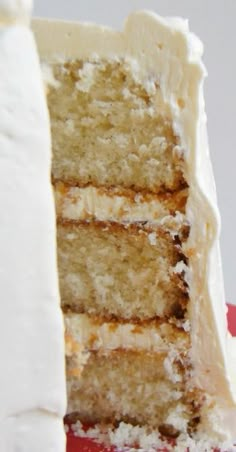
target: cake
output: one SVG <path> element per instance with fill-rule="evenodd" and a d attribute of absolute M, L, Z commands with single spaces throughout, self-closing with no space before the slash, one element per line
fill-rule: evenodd
<path fill-rule="evenodd" d="M 202 46 L 182 19 L 164 19 L 147 12 L 133 13 L 127 20 L 122 33 L 94 25 L 35 19 L 33 27 L 41 62 L 41 73 L 33 38 L 28 28 L 30 1 L 8 2 L 1 0 L 0 4 L 1 22 L 0 48 L 1 176 L 0 204 L 2 209 L 0 286 L 5 301 L 1 313 L 1 356 L 5 371 L 0 376 L 1 399 L 0 450 L 31 452 L 65 451 L 65 441 L 62 420 L 65 413 L 65 377 L 64 360 L 66 355 L 67 411 L 66 420 L 72 422 L 74 431 L 83 434 L 80 423 L 97 425 L 86 433 L 94 437 L 107 430 L 107 437 L 120 448 L 125 445 L 131 450 L 132 446 L 151 452 L 155 446 L 166 445 L 169 450 L 207 452 L 216 447 L 229 450 L 236 436 L 236 363 L 235 340 L 228 334 L 219 248 L 219 217 L 208 149 L 203 94 L 204 67 L 201 61 Z M 65 329 L 65 354 L 61 310 L 59 304 L 57 269 Z M 44 79 L 50 120 L 47 112 L 41 74 Z M 51 160 L 50 126 L 52 139 L 52 167 Z M 53 184 L 55 204 L 52 195 L 50 177 Z M 57 215 L 57 228 L 55 224 L 54 207 Z"/>
<path fill-rule="evenodd" d="M 0 234 L 0 282 L 1 304 L 0 327 L 0 353 L 1 361 L 0 384 L 0 451 L 5 452 L 65 452 L 65 437 L 62 420 L 66 407 L 65 386 L 63 326 L 60 304 L 56 266 L 55 225 L 54 203 L 50 181 L 51 149 L 49 120 L 39 61 L 33 35 L 29 28 L 31 1 L 6 1 L 0 0 L 0 205 L 1 211 Z"/>
<path fill-rule="evenodd" d="M 195 443 L 206 438 L 206 443 L 195 450 L 207 450 L 235 437 L 235 382 L 235 342 L 227 333 L 223 286 L 218 240 L 219 222 L 214 183 L 208 149 L 203 94 L 204 67 L 201 61 L 202 46 L 199 40 L 189 32 L 187 23 L 179 19 L 163 19 L 147 12 L 136 12 L 129 17 L 122 33 L 94 25 L 35 20 L 33 26 L 39 50 L 47 94 L 52 136 L 52 175 L 57 215 L 57 244 L 60 291 L 65 323 L 68 404 L 67 417 L 85 423 L 101 423 L 114 426 L 128 424 L 156 429 L 162 438 L 192 438 Z"/>
<path fill-rule="evenodd" d="M 61 301 L 65 322 L 68 408 L 67 419 L 92 424 L 145 426 L 159 432 L 161 438 L 174 439 L 190 438 L 198 451 L 221 445 L 235 436 L 236 408 L 235 341 L 227 333 L 226 314 L 218 240 L 219 234 L 219 220 L 214 183 L 208 149 L 203 94 L 204 67 L 201 60 L 202 45 L 198 38 L 189 32 L 187 22 L 180 19 L 163 19 L 148 12 L 136 12 L 127 19 L 122 33 L 94 25 L 58 21 L 36 20 L 33 25 L 41 60 L 42 70 L 46 85 L 52 136 L 52 175 L 57 215 L 57 251 Z"/>

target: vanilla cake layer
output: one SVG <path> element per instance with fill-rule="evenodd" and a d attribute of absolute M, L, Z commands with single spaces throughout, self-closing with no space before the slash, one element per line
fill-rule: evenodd
<path fill-rule="evenodd" d="M 190 349 L 189 322 L 185 322 L 181 329 L 169 323 L 160 321 L 147 322 L 143 324 L 108 322 L 90 317 L 85 314 L 65 313 L 68 402 L 68 414 L 70 420 L 80 420 L 91 423 L 99 422 L 114 423 L 123 421 L 141 425 L 152 425 L 159 429 L 164 436 L 176 437 L 180 434 L 179 426 L 184 431 L 196 429 L 201 417 L 202 394 L 191 386 L 190 381 L 191 368 L 189 353 Z M 174 414 L 178 411 L 178 420 Z"/>
<path fill-rule="evenodd" d="M 58 258 L 60 289 L 62 305 L 73 310 L 107 318 L 130 319 L 144 320 L 159 317 L 173 317 L 179 319 L 185 319 L 188 300 L 188 289 L 184 278 L 186 266 L 179 244 L 170 235 L 159 228 L 153 228 L 140 224 L 130 224 L 124 225 L 116 223 L 90 222 L 59 222 L 57 231 L 58 245 Z"/>
<path fill-rule="evenodd" d="M 70 357 L 67 366 L 68 414 L 73 414 L 73 419 L 78 418 L 84 422 L 103 422 L 115 424 L 122 421 L 134 424 L 155 426 L 166 436 L 178 436 L 180 430 L 176 427 L 181 425 L 182 432 L 196 428 L 201 416 L 202 394 L 186 385 L 186 379 L 188 360 L 186 353 L 175 356 L 171 360 L 171 354 L 156 352 L 119 349 L 111 351 L 94 351 L 86 354 L 83 368 L 77 368 L 77 360 Z M 81 356 L 78 361 L 81 363 Z"/>
<path fill-rule="evenodd" d="M 50 73 L 48 93 L 48 103 L 51 120 L 53 151 L 53 160 L 52 173 L 54 178 L 76 184 L 84 185 L 88 183 L 97 186 L 119 186 L 133 189 L 137 191 L 145 189 L 154 192 L 179 189 L 186 185 L 184 177 L 184 166 L 183 151 L 180 146 L 178 137 L 173 132 L 172 118 L 169 106 L 165 103 L 157 81 L 147 81 L 146 85 L 141 84 L 136 78 L 136 62 L 115 59 L 81 61 L 69 60 L 64 63 L 53 64 L 45 68 L 46 74 Z"/>

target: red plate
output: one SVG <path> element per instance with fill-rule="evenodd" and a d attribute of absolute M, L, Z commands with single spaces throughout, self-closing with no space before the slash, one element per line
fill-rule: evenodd
<path fill-rule="evenodd" d="M 233 336 L 236 336 L 236 306 L 232 305 L 228 305 L 228 324 L 229 330 Z"/>
<path fill-rule="evenodd" d="M 72 432 L 67 433 L 67 452 L 112 452 L 116 450 L 112 448 L 108 449 L 99 444 L 99 445 L 90 439 L 84 438 L 79 438 L 74 436 Z"/>
<path fill-rule="evenodd" d="M 114 447 L 109 449 L 95 443 L 92 439 L 82 438 L 75 437 L 71 431 L 67 435 L 67 452 L 113 452 L 115 451 Z M 236 336 L 236 306 L 228 305 L 228 322 L 229 330 L 232 335 Z"/>

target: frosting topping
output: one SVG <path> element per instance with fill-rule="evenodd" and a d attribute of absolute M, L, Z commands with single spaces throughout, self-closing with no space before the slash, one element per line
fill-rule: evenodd
<path fill-rule="evenodd" d="M 0 24 L 6 22 L 20 22 L 25 23 L 29 22 L 30 17 L 32 9 L 32 0 L 0 0 Z"/>
<path fill-rule="evenodd" d="M 0 28 L 0 202 L 2 216 L 0 226 L 0 283 L 1 299 L 0 332 L 0 353 L 2 364 L 0 376 L 1 399 L 0 410 L 0 450 L 11 452 L 18 450 L 51 451 L 65 452 L 65 442 L 62 419 L 65 411 L 65 383 L 63 325 L 60 307 L 56 263 L 55 224 L 54 205 L 50 180 L 51 147 L 49 121 L 41 73 L 33 36 L 26 26 L 9 24 Z M 27 15 L 29 2 L 1 2 L 0 13 L 6 12 L 11 17 Z"/>

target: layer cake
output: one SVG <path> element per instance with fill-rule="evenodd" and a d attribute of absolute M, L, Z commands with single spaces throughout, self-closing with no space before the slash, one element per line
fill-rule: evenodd
<path fill-rule="evenodd" d="M 227 335 L 223 287 L 218 242 L 219 224 L 214 182 L 209 157 L 202 86 L 205 72 L 201 59 L 202 46 L 199 40 L 189 32 L 186 21 L 178 19 L 163 19 L 148 12 L 137 12 L 128 17 L 123 33 L 92 25 L 40 20 L 34 21 L 33 26 L 41 58 L 42 70 L 46 84 L 52 136 L 52 175 L 57 213 L 57 245 L 60 292 L 66 327 L 66 342 L 68 417 L 89 423 L 102 422 L 116 426 L 123 422 L 157 429 L 162 437 L 171 438 L 191 437 L 196 442 L 205 438 L 206 449 L 232 439 L 235 429 L 235 357 L 232 365 L 233 339 Z"/>

